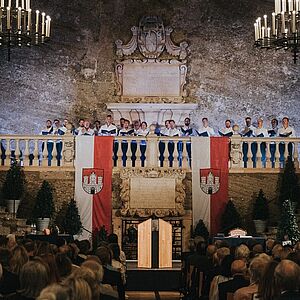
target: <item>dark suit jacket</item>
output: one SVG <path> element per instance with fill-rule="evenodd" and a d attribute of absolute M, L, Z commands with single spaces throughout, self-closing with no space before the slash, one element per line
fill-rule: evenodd
<path fill-rule="evenodd" d="M 10 272 L 4 268 L 3 269 L 3 274 L 0 283 L 0 294 L 6 295 L 9 294 L 16 292 L 19 288 L 19 279 L 17 275 Z"/>
<path fill-rule="evenodd" d="M 104 272 L 103 280 L 102 283 L 105 284 L 109 284 L 113 286 L 117 286 L 119 297 L 120 300 L 125 300 L 125 290 L 121 276 L 121 273 L 118 271 L 117 270 L 113 270 L 112 267 L 107 266 L 103 266 Z"/>
<path fill-rule="evenodd" d="M 196 267 L 200 270 L 204 272 L 206 272 L 212 268 L 211 262 L 210 262 L 206 256 L 200 255 L 197 253 L 193 253 L 195 254 L 190 255 L 187 260 L 188 265 L 192 265 Z"/>
<path fill-rule="evenodd" d="M 277 299 L 280 300 L 300 300 L 300 292 L 288 291 L 280 295 L 281 296 Z"/>
<path fill-rule="evenodd" d="M 235 274 L 233 279 L 226 282 L 221 283 L 218 285 L 219 295 L 219 300 L 226 300 L 227 298 L 227 293 L 233 293 L 237 290 L 241 288 L 249 285 L 249 281 L 244 278 L 244 276 L 240 275 L 237 274 L 236 276 Z"/>

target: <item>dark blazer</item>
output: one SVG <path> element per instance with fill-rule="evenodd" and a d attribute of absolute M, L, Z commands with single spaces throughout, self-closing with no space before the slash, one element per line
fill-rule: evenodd
<path fill-rule="evenodd" d="M 249 281 L 245 279 L 243 275 L 242 275 L 236 274 L 238 275 L 234 275 L 233 279 L 226 282 L 221 283 L 218 285 L 219 295 L 219 300 L 227 300 L 227 293 L 233 293 L 237 290 L 241 288 L 249 285 Z"/>
<path fill-rule="evenodd" d="M 278 300 L 300 300 L 300 292 L 294 291 L 285 291 L 287 292 L 283 292 L 279 297 Z"/>
<path fill-rule="evenodd" d="M 121 273 L 118 271 L 109 266 L 103 266 L 104 274 L 102 282 L 104 284 L 109 284 L 113 286 L 117 286 L 118 293 L 119 297 L 120 300 L 125 300 L 125 290 L 121 276 Z"/>
<path fill-rule="evenodd" d="M 187 260 L 188 265 L 192 265 L 196 267 L 200 270 L 204 272 L 206 272 L 212 268 L 211 262 L 210 262 L 206 256 L 201 255 L 197 253 L 193 253 L 195 254 L 190 255 Z"/>
<path fill-rule="evenodd" d="M 0 294 L 5 295 L 10 294 L 16 292 L 19 288 L 19 279 L 17 275 L 13 273 L 12 273 L 5 268 L 3 268 L 3 273 L 2 277 L 0 281 Z"/>

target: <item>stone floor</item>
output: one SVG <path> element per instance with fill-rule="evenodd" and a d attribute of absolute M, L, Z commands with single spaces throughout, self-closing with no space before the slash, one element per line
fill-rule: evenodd
<path fill-rule="evenodd" d="M 129 297 L 128 300 L 177 300 L 181 299 L 180 296 L 181 295 L 177 292 L 145 292 L 133 291 L 129 291 L 125 293 Z"/>

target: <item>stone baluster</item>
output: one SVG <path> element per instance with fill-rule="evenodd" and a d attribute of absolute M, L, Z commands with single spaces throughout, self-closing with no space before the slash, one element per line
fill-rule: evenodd
<path fill-rule="evenodd" d="M 27 139 L 23 142 L 25 142 L 25 146 L 24 151 L 22 157 L 23 155 L 23 164 L 24 166 L 28 166 L 30 165 L 29 154 L 30 154 L 29 151 L 29 140 Z"/>
<path fill-rule="evenodd" d="M 118 139 L 118 144 L 117 159 L 117 166 L 118 168 L 122 168 L 123 164 L 122 159 L 123 152 L 122 154 L 122 140 L 120 139 Z"/>
<path fill-rule="evenodd" d="M 261 146 L 262 142 L 261 141 L 257 141 L 257 147 L 256 162 L 256 168 L 262 168 L 262 157 Z"/>
<path fill-rule="evenodd" d="M 5 152 L 6 156 L 4 165 L 6 166 L 10 166 L 11 162 L 11 148 L 10 144 L 11 140 L 12 139 L 8 138 L 6 140 L 6 150 Z"/>
<path fill-rule="evenodd" d="M 43 158 L 39 158 L 39 141 L 38 139 L 35 139 L 34 142 L 33 157 L 34 155 L 33 166 L 39 166 L 39 160 Z M 47 164 L 47 157 L 46 159 L 43 159 L 43 163 L 44 161 L 45 160 Z M 45 144 L 45 148 L 47 148 L 46 143 Z M 42 157 L 42 153 L 40 153 L 40 154 Z M 44 150 L 45 152 L 45 149 Z"/>
<path fill-rule="evenodd" d="M 165 145 L 165 150 L 163 154 L 163 167 L 168 167 L 169 165 L 169 157 L 168 144 L 168 140 L 164 139 L 159 141 L 162 141 Z"/>
<path fill-rule="evenodd" d="M 296 140 L 294 143 L 294 164 L 296 169 L 299 169 L 299 154 L 298 150 L 299 144 Z"/>
<path fill-rule="evenodd" d="M 18 139 L 13 140 L 15 141 L 15 158 L 19 163 L 20 161 L 22 157 L 22 156 L 20 152 L 20 140 Z"/>
<path fill-rule="evenodd" d="M 271 156 L 270 147 L 270 142 L 266 142 L 266 164 L 265 168 L 270 169 L 268 168 L 272 168 Z"/>
<path fill-rule="evenodd" d="M 48 155 L 49 155 L 48 151 L 47 142 L 48 142 L 47 140 L 43 140 L 44 150 L 43 148 L 42 155 L 42 166 L 48 166 Z"/>
<path fill-rule="evenodd" d="M 188 167 L 188 162 L 189 160 L 187 150 L 187 142 L 188 141 L 184 140 L 181 142 L 183 143 L 182 146 L 183 147 L 182 150 L 182 167 L 183 169 L 187 169 Z"/>
<path fill-rule="evenodd" d="M 246 142 L 248 143 L 248 147 L 247 158 L 247 168 L 253 168 L 252 154 L 251 147 L 252 142 L 250 141 Z"/>
<path fill-rule="evenodd" d="M 132 161 L 132 148 L 131 150 L 132 144 L 132 140 L 130 139 L 127 140 L 128 146 L 128 147 L 126 155 L 127 156 L 126 163 L 126 167 L 131 167 L 133 166 Z"/>
<path fill-rule="evenodd" d="M 276 141 L 276 145 L 275 156 L 275 168 L 280 168 L 280 155 L 279 148 L 280 142 Z"/>
<path fill-rule="evenodd" d="M 136 142 L 137 142 L 137 146 L 136 155 L 135 153 L 136 157 L 135 165 L 136 167 L 140 167 L 142 166 L 141 157 L 141 152 L 140 147 L 141 143 L 141 139 L 137 139 Z"/>
<path fill-rule="evenodd" d="M 159 166 L 159 139 L 156 135 L 152 134 L 149 134 L 147 138 L 147 145 L 146 152 L 145 157 L 146 155 L 145 167 L 155 167 Z"/>
<path fill-rule="evenodd" d="M 287 159 L 289 155 L 288 148 L 288 146 L 289 142 L 285 142 L 284 158 L 284 166 L 285 164 Z M 287 139 L 288 138 L 284 139 L 287 140 Z"/>
<path fill-rule="evenodd" d="M 51 166 L 57 166 L 58 160 L 57 161 L 57 156 L 56 141 L 58 140 L 54 140 L 53 143 L 53 150 L 52 155 Z"/>
<path fill-rule="evenodd" d="M 178 161 L 179 155 L 178 148 L 180 141 L 178 140 L 174 140 L 174 145 L 173 160 L 173 167 L 175 168 L 179 168 L 179 159 Z M 182 145 L 181 146 L 182 148 Z"/>

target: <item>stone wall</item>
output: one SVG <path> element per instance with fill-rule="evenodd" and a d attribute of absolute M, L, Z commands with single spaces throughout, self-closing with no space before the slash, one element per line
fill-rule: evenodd
<path fill-rule="evenodd" d="M 51 171 L 39 172 L 25 171 L 26 181 L 26 191 L 19 208 L 18 216 L 22 218 L 30 218 L 32 213 L 33 208 L 36 200 L 36 196 L 38 191 L 42 184 L 43 180 L 47 180 L 53 188 L 53 194 L 56 211 L 60 209 L 63 203 L 68 202 L 72 198 L 74 198 L 74 194 L 75 176 L 74 172 L 58 171 Z M 1 192 L 4 179 L 5 181 L 6 172 L 0 171 L 0 190 Z M 5 203 L 2 195 L 0 191 L 0 203 L 5 206 Z"/>
<path fill-rule="evenodd" d="M 186 39 L 190 45 L 190 54 L 188 60 L 188 77 L 187 88 L 189 95 L 185 101 L 198 103 L 198 108 L 193 115 L 193 122 L 199 124 L 201 117 L 208 116 L 215 127 L 221 126 L 226 118 L 230 118 L 242 125 L 243 119 L 247 114 L 256 118 L 261 115 L 269 119 L 274 115 L 280 117 L 284 115 L 290 116 L 292 124 L 300 131 L 300 107 L 297 102 L 300 98 L 300 68 L 292 63 L 291 53 L 258 50 L 253 47 L 253 24 L 256 18 L 273 11 L 273 1 L 245 0 L 191 0 L 187 1 L 173 0 L 122 0 L 60 1 L 32 0 L 32 7 L 48 13 L 52 17 L 53 25 L 52 40 L 50 44 L 44 47 L 13 49 L 11 62 L 7 62 L 5 55 L 0 55 L 0 133 L 38 133 L 47 118 L 51 119 L 68 117 L 73 121 L 77 121 L 80 117 L 103 120 L 106 113 L 106 102 L 117 102 L 114 72 L 115 51 L 114 44 L 115 39 L 129 40 L 131 34 L 130 27 L 137 24 L 142 15 L 161 15 L 166 25 L 174 26 L 173 39 L 176 43 Z"/>

